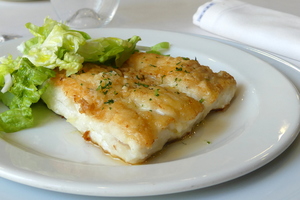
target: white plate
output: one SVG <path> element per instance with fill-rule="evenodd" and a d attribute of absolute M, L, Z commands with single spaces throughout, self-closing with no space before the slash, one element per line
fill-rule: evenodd
<path fill-rule="evenodd" d="M 40 188 L 68 193 L 101 196 L 142 196 L 173 193 L 211 186 L 239 177 L 260 167 L 272 160 L 286 149 L 297 136 L 299 128 L 299 101 L 298 92 L 288 79 L 267 63 L 243 51 L 210 39 L 160 31 L 127 29 L 96 29 L 87 31 L 93 37 L 112 36 L 127 38 L 137 34 L 143 39 L 139 44 L 148 46 L 163 41 L 167 41 L 173 44 L 169 52 L 172 56 L 195 57 L 203 64 L 211 66 L 215 71 L 224 70 L 232 74 L 238 82 L 238 91 L 230 107 L 225 112 L 217 112 L 210 114 L 196 130 L 196 134 L 189 138 L 170 145 L 147 164 L 135 166 L 126 165 L 105 155 L 97 148 L 84 142 L 74 128 L 40 104 L 35 105 L 34 110 L 37 117 L 37 127 L 11 134 L 3 134 L 0 143 L 0 176 L 21 183 Z M 15 48 L 22 40 L 16 40 L 0 45 L 0 55 L 12 54 L 17 55 Z"/>

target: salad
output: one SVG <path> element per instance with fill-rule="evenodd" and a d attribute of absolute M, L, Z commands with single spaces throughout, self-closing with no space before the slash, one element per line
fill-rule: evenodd
<path fill-rule="evenodd" d="M 109 65 L 118 68 L 135 52 L 141 50 L 160 54 L 162 50 L 169 48 L 169 42 L 162 42 L 150 47 L 140 47 L 136 44 L 142 39 L 138 36 L 133 36 L 127 40 L 113 37 L 102 37 L 94 39 L 84 32 L 70 29 L 67 25 L 47 17 L 41 27 L 28 22 L 25 26 L 31 32 L 34 37 L 21 43 L 17 48 L 22 54 L 15 59 L 10 55 L 0 57 L 0 100 L 9 108 L 0 114 L 0 131 L 8 132 L 14 132 L 34 126 L 34 121 L 31 106 L 39 101 L 41 96 L 47 87 L 46 80 L 56 75 L 54 69 L 65 70 L 67 76 L 78 72 L 82 67 L 84 62 L 91 62 Z"/>

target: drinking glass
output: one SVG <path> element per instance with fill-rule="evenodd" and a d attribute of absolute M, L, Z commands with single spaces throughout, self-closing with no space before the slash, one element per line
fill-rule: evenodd
<path fill-rule="evenodd" d="M 103 27 L 109 23 L 113 18 L 117 10 L 119 4 L 119 0 L 51 0 L 52 5 L 58 16 L 61 20 L 69 26 L 73 28 L 83 29 L 84 28 L 96 28 Z"/>

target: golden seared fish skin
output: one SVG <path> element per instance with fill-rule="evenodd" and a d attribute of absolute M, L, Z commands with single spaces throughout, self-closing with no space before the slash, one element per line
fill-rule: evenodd
<path fill-rule="evenodd" d="M 63 116 L 83 134 L 84 138 L 91 141 L 113 156 L 121 159 L 127 163 L 136 164 L 144 162 L 147 158 L 163 148 L 167 142 L 183 137 L 213 109 L 221 109 L 230 104 L 236 90 L 236 81 L 231 75 L 223 71 L 215 73 L 208 67 L 200 65 L 196 60 L 191 60 L 180 57 L 173 57 L 147 53 L 134 53 L 121 68 L 115 68 L 86 63 L 81 71 L 66 78 L 65 72 L 58 72 L 56 77 L 50 79 L 48 87 L 42 98 L 49 108 L 58 114 Z"/>

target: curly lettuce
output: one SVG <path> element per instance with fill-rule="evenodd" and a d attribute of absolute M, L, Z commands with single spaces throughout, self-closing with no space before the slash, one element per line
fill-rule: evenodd
<path fill-rule="evenodd" d="M 141 40 L 139 36 L 134 36 L 128 40 L 124 40 L 119 38 L 111 38 L 113 37 L 92 39 L 87 33 L 75 30 L 70 30 L 69 27 L 64 24 L 48 18 L 46 18 L 43 26 L 40 27 L 27 22 L 26 26 L 35 37 L 21 44 L 18 48 L 24 56 L 28 58 L 35 66 L 42 66 L 46 68 L 53 69 L 57 67 L 61 70 L 66 70 L 67 77 L 68 76 L 77 72 L 82 68 L 83 62 L 90 62 L 109 63 L 119 68 L 130 56 L 134 52 L 137 42 Z"/>
<path fill-rule="evenodd" d="M 12 85 L 8 91 L 4 93 L 0 92 L 0 100 L 10 109 L 1 113 L 0 114 L 0 130 L 6 132 L 13 132 L 28 128 L 33 126 L 33 118 L 31 106 L 34 103 L 38 102 L 41 96 L 46 89 L 46 85 L 43 83 L 50 78 L 55 76 L 55 72 L 53 70 L 42 67 L 37 67 L 32 64 L 27 58 L 20 58 L 19 61 L 17 70 L 15 70 L 11 73 Z M 8 67 L 8 59 L 5 64 L 1 63 L 0 68 Z M 2 88 L 5 84 L 4 82 L 1 84 Z M 11 62 L 15 62 L 12 59 Z"/>

